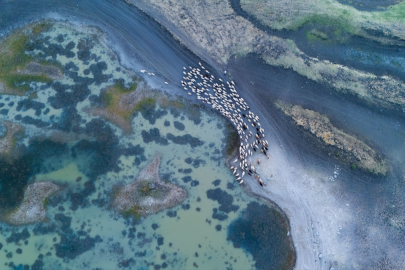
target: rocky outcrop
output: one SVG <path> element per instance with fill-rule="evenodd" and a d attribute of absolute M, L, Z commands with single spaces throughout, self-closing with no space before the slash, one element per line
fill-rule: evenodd
<path fill-rule="evenodd" d="M 125 215 L 132 215 L 136 217 L 150 215 L 166 209 L 171 208 L 181 203 L 187 196 L 187 192 L 183 189 L 173 184 L 163 182 L 159 177 L 158 173 L 160 161 L 160 157 L 155 157 L 151 163 L 140 172 L 136 180 L 132 183 L 118 189 L 113 202 L 113 206 L 115 210 Z"/>
<path fill-rule="evenodd" d="M 314 111 L 302 108 L 301 106 L 282 103 L 277 101 L 276 106 L 280 108 L 284 113 L 292 118 L 296 125 L 302 127 L 304 130 L 309 132 L 319 138 L 325 145 L 337 148 L 334 156 L 339 157 L 342 155 L 350 159 L 352 168 L 359 168 L 377 175 L 386 175 L 388 168 L 386 161 L 379 156 L 374 149 L 354 136 L 347 134 L 333 125 L 326 116 Z"/>
<path fill-rule="evenodd" d="M 28 224 L 47 220 L 46 219 L 46 208 L 47 202 L 49 197 L 61 189 L 59 186 L 51 182 L 36 182 L 28 186 L 24 194 L 24 198 L 22 203 L 15 212 L 10 215 L 8 220 L 11 224 L 20 225 Z"/>

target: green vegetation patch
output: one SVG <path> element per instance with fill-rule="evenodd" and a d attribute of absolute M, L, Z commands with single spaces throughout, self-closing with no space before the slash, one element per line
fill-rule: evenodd
<path fill-rule="evenodd" d="M 46 206 L 49 205 L 50 200 L 49 197 L 47 197 L 44 199 L 43 206 L 44 208 L 48 207 Z"/>
<path fill-rule="evenodd" d="M 123 214 L 124 218 L 128 218 L 133 217 L 135 219 L 139 219 L 141 216 L 140 212 L 141 208 L 137 205 L 134 206 L 127 210 L 122 213 L 122 216 Z"/>
<path fill-rule="evenodd" d="M 14 92 L 11 90 L 16 90 L 16 94 L 24 94 L 30 90 L 29 84 L 32 82 L 41 82 L 45 83 L 51 81 L 51 79 L 43 75 L 35 75 L 19 74 L 17 70 L 23 70 L 27 64 L 33 61 L 38 61 L 44 64 L 55 64 L 34 57 L 27 54 L 25 52 L 30 46 L 30 40 L 34 39 L 39 34 L 44 31 L 49 30 L 52 24 L 46 23 L 40 23 L 33 26 L 30 33 L 29 29 L 21 30 L 13 34 L 1 42 L 0 47 L 0 81 L 4 83 L 9 92 Z"/>
<path fill-rule="evenodd" d="M 182 113 L 186 115 L 187 116 L 189 120 L 194 121 L 195 124 L 199 124 L 201 120 L 201 112 L 200 114 L 201 105 L 195 104 L 184 100 L 183 98 L 179 97 L 176 99 L 169 98 L 165 96 L 161 97 L 158 102 L 160 107 L 164 109 L 168 109 L 171 110 L 172 114 Z"/>
<path fill-rule="evenodd" d="M 141 101 L 137 103 L 134 109 L 135 112 L 141 111 L 145 111 L 154 110 L 156 107 L 156 99 L 150 97 L 148 98 L 142 99 Z"/>
<path fill-rule="evenodd" d="M 33 28 L 32 29 L 32 33 L 35 35 L 37 35 L 43 32 L 49 31 L 51 29 L 52 25 L 52 23 L 47 22 L 43 21 L 42 22 L 35 24 Z"/>
<path fill-rule="evenodd" d="M 165 196 L 167 194 L 168 190 L 166 187 L 156 182 L 152 179 L 148 179 L 150 180 L 143 180 L 139 182 L 137 189 L 138 192 L 140 197 L 146 197 L 146 196 L 154 198 L 161 198 Z"/>
<path fill-rule="evenodd" d="M 124 80 L 120 79 L 116 80 L 115 84 L 102 92 L 101 97 L 104 107 L 106 107 L 109 112 L 122 118 L 125 120 L 129 120 L 131 116 L 135 113 L 137 107 L 125 107 L 120 104 L 120 101 L 123 96 L 124 95 L 136 90 L 137 88 L 137 82 L 133 81 L 129 86 L 124 86 Z M 136 77 L 132 78 L 136 80 Z"/>
<path fill-rule="evenodd" d="M 133 77 L 133 81 L 128 87 L 124 85 L 124 80 L 122 79 L 117 80 L 114 86 L 113 86 L 116 91 L 120 93 L 128 93 L 133 91 L 136 90 L 137 86 L 136 77 L 136 76 Z"/>
<path fill-rule="evenodd" d="M 355 170 L 357 168 L 356 164 L 351 164 L 350 168 L 353 170 Z"/>
<path fill-rule="evenodd" d="M 142 181 L 141 183 L 140 181 L 139 187 L 139 191 L 142 196 L 147 196 L 151 194 L 152 189 L 150 181 Z"/>

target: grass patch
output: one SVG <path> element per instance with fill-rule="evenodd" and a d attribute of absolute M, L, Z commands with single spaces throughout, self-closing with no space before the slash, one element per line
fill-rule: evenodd
<path fill-rule="evenodd" d="M 44 75 L 38 75 L 18 74 L 13 74 L 13 73 L 6 76 L 4 81 L 7 87 L 21 91 L 25 93 L 26 92 L 30 90 L 30 88 L 29 83 L 34 82 L 41 82 L 45 83 L 53 80 Z"/>
<path fill-rule="evenodd" d="M 128 218 L 133 217 L 135 219 L 139 219 L 141 217 L 140 210 L 141 210 L 139 206 L 136 205 L 127 210 L 122 212 L 122 216 L 123 214 L 124 218 Z"/>
<path fill-rule="evenodd" d="M 44 199 L 43 206 L 44 208 L 48 207 L 46 206 L 49 205 L 50 201 L 49 197 L 47 197 Z"/>
<path fill-rule="evenodd" d="M 32 29 L 32 33 L 36 35 L 40 34 L 41 33 L 49 30 L 52 26 L 52 24 L 47 22 L 39 22 L 41 23 L 37 23 Z"/>
<path fill-rule="evenodd" d="M 351 164 L 350 168 L 353 170 L 354 170 L 358 167 L 354 164 Z"/>
<path fill-rule="evenodd" d="M 133 83 L 130 84 L 129 87 L 126 87 L 124 84 L 124 80 L 122 79 L 117 80 L 114 85 L 113 88 L 115 88 L 116 91 L 122 93 L 128 93 L 133 91 L 136 90 L 137 86 L 137 82 L 135 81 L 136 77 L 135 76 Z"/>
<path fill-rule="evenodd" d="M 153 98 L 146 98 L 137 103 L 134 109 L 135 112 L 146 110 L 154 109 L 156 105 L 156 100 Z"/>
<path fill-rule="evenodd" d="M 151 193 L 152 189 L 151 185 L 149 181 L 142 181 L 139 187 L 139 191 L 142 196 L 147 196 Z"/>
<path fill-rule="evenodd" d="M 49 29 L 53 25 L 48 23 L 40 23 L 33 26 L 31 34 L 27 34 L 22 30 L 12 35 L 1 42 L 0 47 L 0 81 L 4 83 L 7 88 L 11 90 L 17 90 L 17 94 L 24 94 L 30 90 L 29 84 L 32 82 L 42 82 L 46 83 L 52 80 L 44 75 L 30 75 L 17 73 L 17 70 L 23 70 L 29 62 L 40 60 L 24 53 L 30 46 L 30 38 L 33 38 L 40 33 Z M 48 61 L 42 60 L 41 64 L 50 64 Z M 59 63 L 59 68 L 62 68 Z"/>
<path fill-rule="evenodd" d="M 167 193 L 168 190 L 164 187 L 157 183 L 152 179 L 148 179 L 150 180 L 142 180 L 137 188 L 137 191 L 141 197 L 146 197 L 146 196 L 154 198 L 160 198 L 164 197 Z"/>
<path fill-rule="evenodd" d="M 105 107 L 111 107 L 114 103 L 114 94 L 111 92 L 107 90 L 108 91 L 103 92 L 101 96 L 102 101 Z"/>
<path fill-rule="evenodd" d="M 101 94 L 101 99 L 104 106 L 112 113 L 121 117 L 125 120 L 129 120 L 131 116 L 136 112 L 136 108 L 123 108 L 120 104 L 120 100 L 123 94 L 126 94 L 136 90 L 137 86 L 137 82 L 133 81 L 128 87 L 124 85 L 124 81 L 122 79 L 118 79 L 112 87 L 110 87 Z"/>
<path fill-rule="evenodd" d="M 326 33 L 324 33 L 316 29 L 312 29 L 314 30 L 304 32 L 306 33 L 306 37 L 308 40 L 309 41 L 327 41 L 329 39 Z"/>
<path fill-rule="evenodd" d="M 184 102 L 180 97 L 176 99 L 171 99 L 167 98 L 169 97 L 163 96 L 160 100 L 159 104 L 161 108 L 166 109 L 173 107 L 176 109 L 183 110 L 187 107 L 186 106 Z"/>

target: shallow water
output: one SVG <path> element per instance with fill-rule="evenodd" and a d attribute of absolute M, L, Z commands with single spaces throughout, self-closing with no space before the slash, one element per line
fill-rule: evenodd
<path fill-rule="evenodd" d="M 0 192 L 7 193 L 17 189 L 19 196 L 11 197 L 0 206 L 6 210 L 17 206 L 21 200 L 24 187 L 34 182 L 51 181 L 62 186 L 63 190 L 52 196 L 46 204 L 47 221 L 29 225 L 13 226 L 3 221 L 0 225 L 0 259 L 5 269 L 19 269 L 29 266 L 33 269 L 77 269 L 83 267 L 94 269 L 114 269 L 118 268 L 141 269 L 190 269 L 197 267 L 208 269 L 256 269 L 257 250 L 253 249 L 258 240 L 256 235 L 244 240 L 241 230 L 250 230 L 255 217 L 244 217 L 243 213 L 251 202 L 255 202 L 259 213 L 268 218 L 272 225 L 263 227 L 264 232 L 270 228 L 277 241 L 266 243 L 266 254 L 259 268 L 277 268 L 286 262 L 291 243 L 287 235 L 288 226 L 283 217 L 263 201 L 258 201 L 245 193 L 225 165 L 227 137 L 226 120 L 211 112 L 199 107 L 192 108 L 193 118 L 183 110 L 169 105 L 168 109 L 158 106 L 141 110 L 131 120 L 131 133 L 125 133 L 113 124 L 89 113 L 88 108 L 96 106 L 94 101 L 106 87 L 113 85 L 116 79 L 122 79 L 125 84 L 129 84 L 134 73 L 121 66 L 113 52 L 98 41 L 103 37 L 97 29 L 84 26 L 75 29 L 66 24 L 57 23 L 36 39 L 36 45 L 30 53 L 43 59 L 58 61 L 64 68 L 64 78 L 48 83 L 31 83 L 31 89 L 37 93 L 37 98 L 31 100 L 26 96 L 1 95 L 1 100 L 8 101 L 3 106 L 8 111 L 1 115 L 1 121 L 11 121 L 24 127 L 25 136 L 18 141 L 22 161 L 28 169 L 17 186 L 14 179 L 3 180 Z M 162 157 L 159 173 L 162 180 L 171 182 L 186 189 L 189 195 L 182 204 L 156 214 L 141 218 L 125 217 L 112 209 L 111 203 L 116 186 L 132 183 L 141 169 L 149 164 L 157 154 Z M 69 50 L 60 50 L 52 56 L 51 46 L 71 47 L 72 42 L 76 45 Z M 229 231 L 230 223 L 243 220 L 242 225 Z M 78 48 L 84 41 L 91 45 L 82 50 Z M 11 160 L 12 165 L 18 167 L 17 160 Z M 7 186 L 13 181 L 14 188 Z"/>

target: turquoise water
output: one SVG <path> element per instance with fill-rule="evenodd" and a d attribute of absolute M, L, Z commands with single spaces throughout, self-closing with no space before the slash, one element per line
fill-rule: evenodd
<path fill-rule="evenodd" d="M 4 110 L 0 120 L 17 124 L 24 134 L 15 135 L 16 147 L 9 153 L 4 152 L 0 158 L 1 176 L 0 194 L 4 195 L 0 205 L 2 212 L 0 227 L 0 260 L 2 269 L 64 269 L 194 269 L 279 269 L 280 265 L 291 259 L 286 225 L 282 217 L 265 202 L 258 201 L 245 193 L 226 166 L 226 120 L 214 113 L 186 103 L 184 108 L 157 104 L 144 107 L 129 119 L 131 130 L 125 133 L 117 122 L 105 120 L 91 109 L 103 107 L 102 93 L 120 79 L 128 88 L 136 73 L 121 66 L 115 54 L 104 45 L 102 32 L 90 27 L 76 27 L 54 22 L 51 28 L 29 42 L 33 45 L 27 53 L 41 60 L 56 61 L 63 69 L 63 78 L 46 83 L 32 82 L 28 93 L 21 96 L 3 94 L 0 98 Z M 125 217 L 111 208 L 115 188 L 133 182 L 140 171 L 150 163 L 156 155 L 161 155 L 160 178 L 187 189 L 188 196 L 181 205 L 141 218 Z M 46 202 L 46 220 L 19 226 L 10 225 L 7 221 L 10 213 L 20 206 L 26 185 L 43 181 L 56 183 L 63 188 Z M 270 226 L 255 227 L 258 221 L 245 213 L 252 207 Z M 273 232 L 275 241 L 261 242 L 257 229 Z M 249 239 L 244 237 L 246 230 L 251 230 Z M 160 101 L 165 94 L 154 94 Z M 257 263 L 259 253 L 262 261 Z"/>

